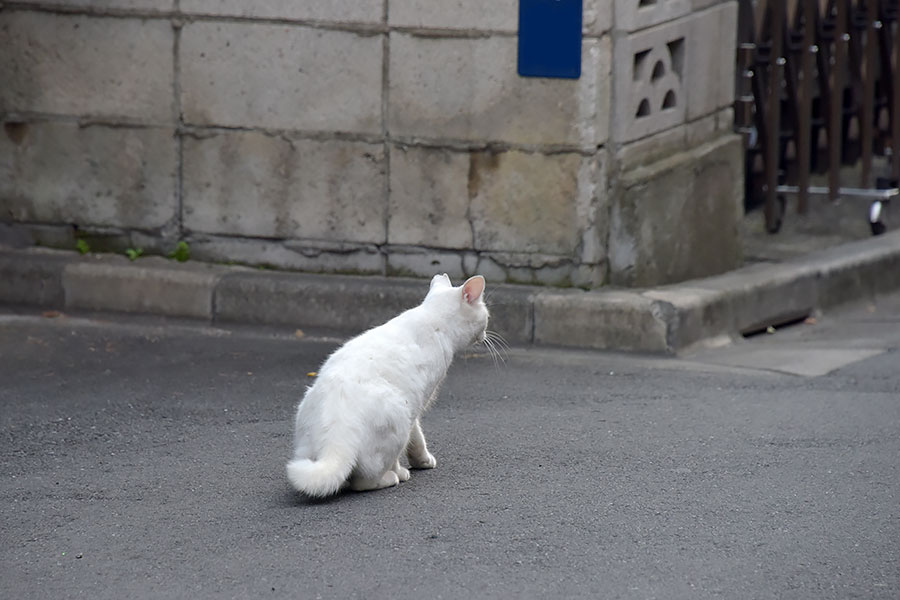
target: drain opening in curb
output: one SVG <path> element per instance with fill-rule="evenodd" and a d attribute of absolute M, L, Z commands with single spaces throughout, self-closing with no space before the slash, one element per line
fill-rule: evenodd
<path fill-rule="evenodd" d="M 771 334 L 788 327 L 804 323 L 809 319 L 812 311 L 803 311 L 786 315 L 761 323 L 759 323 L 741 330 L 741 334 L 745 339 L 767 334 Z"/>

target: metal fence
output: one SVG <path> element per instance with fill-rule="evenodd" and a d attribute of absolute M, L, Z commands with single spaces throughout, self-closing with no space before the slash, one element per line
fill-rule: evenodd
<path fill-rule="evenodd" d="M 735 114 L 736 127 L 744 134 L 747 146 L 746 195 L 748 206 L 763 204 L 767 230 L 775 233 L 781 226 L 788 197 L 796 197 L 797 212 L 808 212 L 810 195 L 822 194 L 834 201 L 841 197 L 862 197 L 871 200 L 869 219 L 875 235 L 884 231 L 888 201 L 899 193 L 896 182 L 900 176 L 900 45 L 898 38 L 898 0 L 739 0 L 739 20 Z M 859 180 L 854 188 L 841 186 L 841 166 L 859 164 Z M 810 186 L 812 174 L 827 174 L 827 186 Z M 876 173 L 873 158 L 884 156 L 882 173 Z"/>

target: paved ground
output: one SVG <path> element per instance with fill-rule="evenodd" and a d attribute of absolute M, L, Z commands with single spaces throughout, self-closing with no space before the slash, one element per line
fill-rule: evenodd
<path fill-rule="evenodd" d="M 677 359 L 536 349 L 512 351 L 502 366 L 479 354 L 459 359 L 437 405 L 423 422 L 439 467 L 393 489 L 312 503 L 292 493 L 283 475 L 294 403 L 334 341 L 257 329 L 226 330 L 148 320 L 48 318 L 22 312 L 0 312 L 0 593 L 1 598 L 714 598 L 898 598 L 900 590 L 900 295 L 784 331 Z"/>

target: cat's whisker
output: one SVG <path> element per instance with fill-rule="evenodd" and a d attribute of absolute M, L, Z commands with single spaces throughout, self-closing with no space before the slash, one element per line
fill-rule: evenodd
<path fill-rule="evenodd" d="M 488 355 L 489 355 L 496 366 L 497 366 L 497 361 L 494 350 L 492 347 L 490 342 L 486 335 L 477 343 L 486 350 Z"/>
<path fill-rule="evenodd" d="M 489 353 L 494 363 L 497 365 L 498 361 L 503 362 L 503 358 L 499 355 L 499 351 L 493 341 L 488 338 L 485 338 L 485 346 Z"/>
<path fill-rule="evenodd" d="M 485 342 L 485 346 L 491 358 L 495 368 L 499 370 L 500 366 L 500 362 L 503 362 L 502 356 L 498 362 L 498 354 L 497 350 L 493 346 L 492 344 L 486 337 Z"/>
<path fill-rule="evenodd" d="M 496 367 L 499 368 L 500 363 L 506 364 L 506 354 L 509 346 L 505 340 L 497 332 L 486 331 L 483 341 L 485 347 L 491 356 Z"/>
<path fill-rule="evenodd" d="M 490 342 L 491 347 L 499 354 L 505 363 L 505 356 L 510 348 L 508 343 L 498 334 L 494 332 L 490 332 L 485 336 Z"/>
<path fill-rule="evenodd" d="M 510 346 L 503 336 L 498 333 L 494 331 L 487 331 L 487 335 L 503 349 L 508 350 L 510 349 Z"/>

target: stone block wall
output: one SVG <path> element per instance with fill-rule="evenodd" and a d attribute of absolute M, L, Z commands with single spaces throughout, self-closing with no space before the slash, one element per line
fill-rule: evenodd
<path fill-rule="evenodd" d="M 741 215 L 741 148 L 730 132 L 736 12 L 734 0 L 584 0 L 581 78 L 576 80 L 521 77 L 516 73 L 518 2 L 461 0 L 35 0 L 0 3 L 0 221 L 25 230 L 39 244 L 68 247 L 83 237 L 97 250 L 141 247 L 148 253 L 166 253 L 181 239 L 189 241 L 195 258 L 313 271 L 426 276 L 442 270 L 456 277 L 479 272 L 494 280 L 561 285 L 652 285 L 726 270 L 740 262 L 736 228 Z"/>

